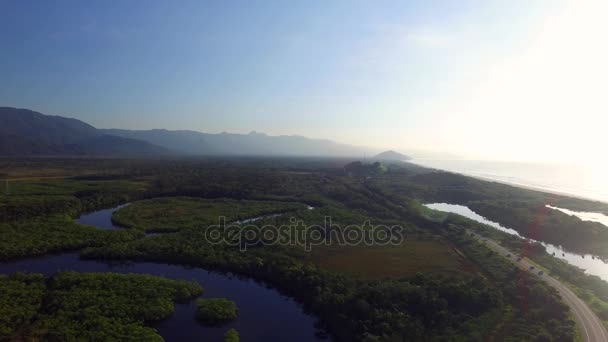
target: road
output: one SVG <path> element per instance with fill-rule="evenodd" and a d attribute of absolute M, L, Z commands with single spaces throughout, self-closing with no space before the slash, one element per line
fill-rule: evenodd
<path fill-rule="evenodd" d="M 545 273 L 541 275 L 538 274 L 539 270 L 535 266 L 528 262 L 525 258 L 517 261 L 518 256 L 497 243 L 489 239 L 483 239 L 485 243 L 489 248 L 506 257 L 510 260 L 517 266 L 523 270 L 529 272 L 543 280 L 548 284 L 556 289 L 561 295 L 564 301 L 570 308 L 574 315 L 576 321 L 579 327 L 582 339 L 586 342 L 608 342 L 608 333 L 600 320 L 585 303 L 574 294 L 569 288 Z M 475 234 L 478 239 L 479 237 Z"/>

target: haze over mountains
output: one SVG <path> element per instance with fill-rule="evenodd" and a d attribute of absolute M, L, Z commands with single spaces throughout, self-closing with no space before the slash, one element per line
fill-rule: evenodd
<path fill-rule="evenodd" d="M 48 116 L 29 110 L 4 107 L 0 107 L 0 155 L 14 155 L 18 156 L 25 155 L 155 155 L 168 153 L 167 149 L 143 141 L 119 137 L 105 134 L 94 127 L 79 120 L 57 116 Z"/>
<path fill-rule="evenodd" d="M 373 159 L 381 161 L 406 161 L 412 159 L 412 158 L 408 156 L 398 152 L 392 150 L 388 150 L 378 154 L 377 155 L 373 157 Z"/>
<path fill-rule="evenodd" d="M 236 134 L 228 133 L 212 134 L 193 131 L 173 131 L 161 129 L 140 131 L 134 130 L 108 129 L 101 129 L 104 133 L 126 138 L 137 139 L 168 148 L 169 150 L 191 155 L 207 155 L 282 156 L 361 156 L 367 153 L 366 149 L 334 142 L 330 140 L 312 139 L 300 136 L 270 136 L 262 133 L 252 132 L 248 134 Z"/>
<path fill-rule="evenodd" d="M 0 107 L 0 155 L 81 155 L 104 156 L 159 156 L 176 154 L 180 155 L 237 156 L 347 156 L 360 157 L 370 153 L 369 149 L 339 143 L 323 139 L 312 139 L 300 136 L 270 136 L 262 133 L 236 134 L 227 133 L 213 134 L 183 130 L 174 131 L 162 129 L 146 130 L 98 129 L 80 120 L 58 116 L 45 115 L 31 110 L 6 107 Z"/>

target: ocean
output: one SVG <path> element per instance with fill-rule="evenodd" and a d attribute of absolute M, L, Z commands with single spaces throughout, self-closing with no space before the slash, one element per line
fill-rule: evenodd
<path fill-rule="evenodd" d="M 442 160 L 417 159 L 409 161 L 415 164 L 427 167 L 464 174 L 471 176 L 549 192 L 600 201 L 608 203 L 608 170 L 603 167 L 579 164 L 515 162 L 468 160 Z"/>

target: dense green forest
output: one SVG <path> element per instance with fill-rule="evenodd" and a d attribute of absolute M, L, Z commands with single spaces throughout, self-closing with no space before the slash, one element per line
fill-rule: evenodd
<path fill-rule="evenodd" d="M 177 160 L 0 160 L 0 171 L 10 180 L 0 199 L 0 210 L 4 218 L 0 224 L 0 256 L 3 260 L 60 251 L 80 250 L 83 258 L 114 260 L 140 260 L 177 263 L 243 275 L 260 280 L 304 304 L 335 341 L 434 340 L 574 340 L 575 328 L 568 309 L 552 288 L 521 271 L 465 233 L 466 228 L 493 235 L 488 228 L 452 215 L 438 219 L 421 210 L 420 201 L 496 206 L 496 221 L 529 219 L 530 211 L 547 203 L 577 209 L 606 210 L 600 204 L 564 198 L 410 166 L 350 164 L 352 160 L 294 158 L 274 159 L 243 158 L 239 159 Z M 60 339 L 107 339 L 129 335 L 152 339 L 161 338 L 143 323 L 164 318 L 172 311 L 172 301 L 190 299 L 201 291 L 195 285 L 151 277 L 59 273 L 46 282 L 40 275 L 14 275 L 0 278 L 2 313 L 0 332 L 6 336 L 24 333 Z M 401 245 L 370 250 L 362 246 L 342 250 L 335 246 L 314 246 L 312 254 L 299 245 L 256 245 L 244 252 L 238 246 L 207 243 L 202 226 L 209 225 L 220 215 L 234 220 L 284 212 L 252 223 L 284 225 L 292 217 L 311 225 L 322 225 L 328 215 L 336 225 L 370 223 L 403 226 L 407 238 Z M 491 236 L 516 250 L 528 251 L 552 272 L 597 301 L 596 310 L 603 310 L 608 289 L 603 281 L 585 276 L 581 271 L 558 262 L 519 241 L 499 234 Z M 72 220 L 83 212 L 134 202 L 115 213 L 112 220 L 125 227 L 119 230 L 103 230 L 76 224 Z M 592 246 L 604 246 L 601 235 L 595 236 L 591 227 L 564 219 L 545 223 L 554 233 L 576 224 L 578 244 L 593 235 L 597 241 Z M 328 263 L 346 252 L 364 261 L 343 270 L 344 261 Z M 393 267 L 412 271 L 369 273 L 392 262 Z M 111 298 L 117 307 L 94 305 L 103 298 Z M 437 260 L 419 267 L 411 267 L 421 259 Z M 144 237 L 145 230 L 172 232 Z M 79 312 L 85 302 L 90 304 L 91 312 Z M 238 333 L 227 333 L 226 340 L 238 339 Z M 519 215 L 512 214 L 515 207 L 524 207 Z M 2 294 L 21 299 L 12 301 Z"/>
<path fill-rule="evenodd" d="M 234 302 L 224 298 L 201 298 L 196 301 L 197 307 L 197 318 L 202 322 L 209 325 L 219 325 L 236 319 L 238 310 L 236 305 Z"/>
<path fill-rule="evenodd" d="M 98 246 L 110 243 L 117 243 L 129 241 L 143 236 L 143 232 L 134 230 L 109 231 L 76 224 L 71 217 L 64 215 L 52 215 L 48 216 L 16 221 L 0 222 L 0 233 L 3 237 L 0 241 L 0 260 L 7 260 L 25 256 L 38 255 L 67 250 L 73 250 L 91 246 Z"/>
<path fill-rule="evenodd" d="M 8 275 L 10 276 L 0 275 L 0 340 L 4 339 L 15 334 L 20 329 L 29 325 L 32 320 L 40 310 L 46 290 L 45 281 L 43 276 L 39 274 L 18 274 Z"/>
<path fill-rule="evenodd" d="M 124 275 L 114 274 L 65 272 L 56 274 L 47 281 L 40 275 L 33 274 L 29 275 L 18 274 L 0 277 L 0 310 L 3 314 L 0 319 L 0 339 L 11 336 L 15 339 L 59 341 L 104 341 L 125 339 L 145 341 L 163 341 L 154 329 L 145 326 L 144 323 L 163 319 L 173 313 L 173 301 L 187 301 L 202 293 L 201 287 L 195 283 L 171 280 L 145 275 Z"/>
<path fill-rule="evenodd" d="M 224 337 L 224 341 L 227 342 L 239 342 L 240 338 L 240 336 L 238 332 L 234 329 L 230 329 L 225 333 Z"/>

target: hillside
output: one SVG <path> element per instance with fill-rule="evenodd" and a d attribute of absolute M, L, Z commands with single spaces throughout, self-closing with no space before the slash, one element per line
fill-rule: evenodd
<path fill-rule="evenodd" d="M 395 161 L 402 161 L 409 160 L 412 158 L 408 156 L 391 150 L 387 151 L 383 152 L 373 157 L 374 160 Z"/>
<path fill-rule="evenodd" d="M 128 156 L 168 154 L 168 149 L 142 141 L 115 136 L 105 134 L 94 127 L 79 120 L 57 116 L 44 115 L 30 110 L 5 107 L 0 107 L 0 155 L 22 156 L 33 155 L 123 155 Z"/>

